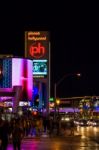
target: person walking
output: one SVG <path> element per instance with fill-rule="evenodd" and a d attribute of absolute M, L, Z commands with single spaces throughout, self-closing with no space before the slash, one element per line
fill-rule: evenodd
<path fill-rule="evenodd" d="M 21 143 L 23 135 L 23 131 L 21 127 L 19 122 L 17 120 L 13 127 L 12 132 L 12 138 L 13 146 L 14 150 L 16 150 L 18 147 L 18 150 L 21 150 Z"/>
<path fill-rule="evenodd" d="M 0 142 L 1 140 L 0 145 L 0 150 L 7 150 L 8 144 L 9 130 L 9 125 L 7 121 L 3 121 L 2 119 L 0 127 Z"/>
<path fill-rule="evenodd" d="M 71 120 L 70 123 L 70 128 L 71 132 L 70 135 L 73 136 L 74 136 L 75 127 L 74 120 Z"/>

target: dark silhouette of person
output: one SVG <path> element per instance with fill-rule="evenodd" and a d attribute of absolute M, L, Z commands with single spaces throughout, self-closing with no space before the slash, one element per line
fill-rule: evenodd
<path fill-rule="evenodd" d="M 50 117 L 49 120 L 49 132 L 50 138 L 52 136 L 53 130 L 53 121 L 54 123 L 53 117 Z"/>
<path fill-rule="evenodd" d="M 69 135 L 74 135 L 75 125 L 73 120 L 70 121 L 71 134 Z"/>
<path fill-rule="evenodd" d="M 18 147 L 18 150 L 21 150 L 21 142 L 23 134 L 23 131 L 21 127 L 20 126 L 19 122 L 16 122 L 13 127 L 12 134 L 12 138 L 13 146 L 14 150 L 16 150 Z"/>
<path fill-rule="evenodd" d="M 2 121 L 0 127 L 0 135 L 1 143 L 0 150 L 7 150 L 8 144 L 9 128 L 9 123 L 6 121 Z"/>
<path fill-rule="evenodd" d="M 2 142 L 2 128 L 3 122 L 0 116 L 0 150 L 1 150 Z"/>

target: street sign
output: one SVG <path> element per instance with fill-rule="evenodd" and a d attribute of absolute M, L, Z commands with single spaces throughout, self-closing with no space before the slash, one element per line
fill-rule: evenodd
<path fill-rule="evenodd" d="M 48 101 L 53 102 L 54 100 L 54 98 L 52 97 L 48 99 L 50 100 Z"/>

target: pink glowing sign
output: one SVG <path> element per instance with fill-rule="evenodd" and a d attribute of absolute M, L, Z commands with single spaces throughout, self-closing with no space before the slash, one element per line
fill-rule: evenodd
<path fill-rule="evenodd" d="M 32 61 L 30 60 L 18 58 L 12 58 L 12 87 L 15 86 L 22 86 L 22 94 L 23 100 L 32 100 L 32 92 L 33 84 L 32 69 Z"/>

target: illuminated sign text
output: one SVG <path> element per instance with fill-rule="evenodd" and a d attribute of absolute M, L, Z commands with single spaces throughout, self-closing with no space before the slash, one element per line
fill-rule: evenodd
<path fill-rule="evenodd" d="M 28 40 L 37 41 L 46 41 L 47 40 L 46 36 L 44 36 L 42 35 L 41 37 L 40 32 L 28 32 Z"/>
<path fill-rule="evenodd" d="M 42 45 L 40 44 L 42 43 L 36 43 L 34 46 L 34 44 L 30 46 L 29 52 L 31 56 L 35 58 L 39 58 L 43 57 L 46 51 L 45 47 Z"/>

